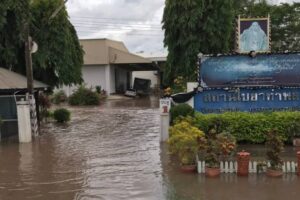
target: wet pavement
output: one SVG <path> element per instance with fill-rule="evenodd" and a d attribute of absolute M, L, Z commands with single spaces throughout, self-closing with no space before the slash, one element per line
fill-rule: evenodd
<path fill-rule="evenodd" d="M 44 126 L 42 136 L 38 137 L 32 144 L 24 144 L 20 145 L 14 142 L 5 142 L 0 145 L 0 200 L 32 199 L 51 200 L 70 200 L 74 199 L 87 200 L 92 199 L 117 200 L 121 199 L 140 200 L 215 200 L 224 199 L 233 200 L 237 199 L 280 200 L 288 197 L 290 200 L 297 199 L 300 194 L 300 182 L 297 176 L 288 175 L 278 179 L 267 178 L 263 175 L 241 178 L 231 175 L 213 179 L 207 179 L 203 175 L 191 174 L 184 174 L 179 171 L 176 163 L 172 160 L 167 152 L 167 145 L 159 145 L 159 123 L 158 102 L 156 98 L 144 99 L 120 101 L 110 101 L 103 105 L 96 107 L 85 107 L 69 108 L 72 112 L 72 121 L 67 125 L 58 125 L 54 123 L 49 123 Z"/>

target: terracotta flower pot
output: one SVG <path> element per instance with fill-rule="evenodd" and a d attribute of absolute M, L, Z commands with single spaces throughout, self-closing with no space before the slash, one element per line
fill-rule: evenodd
<path fill-rule="evenodd" d="M 220 174 L 220 168 L 214 168 L 206 167 L 205 170 L 205 175 L 208 177 L 218 177 Z"/>
<path fill-rule="evenodd" d="M 283 174 L 282 170 L 278 170 L 270 169 L 268 168 L 266 172 L 267 176 L 272 177 L 281 177 Z"/>
<path fill-rule="evenodd" d="M 237 161 L 238 165 L 237 174 L 239 176 L 248 176 L 249 172 L 249 165 L 250 157 L 250 153 L 243 151 L 238 153 Z"/>
<path fill-rule="evenodd" d="M 180 170 L 185 173 L 192 173 L 196 172 L 196 165 L 195 164 L 193 165 L 181 165 Z"/>

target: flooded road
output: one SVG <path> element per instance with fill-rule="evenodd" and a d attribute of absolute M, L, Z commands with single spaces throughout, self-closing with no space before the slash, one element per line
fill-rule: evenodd
<path fill-rule="evenodd" d="M 117 200 L 121 199 L 140 200 L 191 200 L 248 199 L 269 200 L 283 199 L 287 197 L 291 200 L 296 199 L 300 194 L 300 182 L 296 176 L 289 175 L 281 179 L 270 179 L 262 175 L 258 177 L 240 178 L 233 176 L 223 176 L 217 179 L 206 179 L 203 175 L 191 174 L 183 174 L 178 171 L 177 166 L 168 155 L 166 147 L 159 144 L 159 123 L 158 102 L 154 99 L 151 100 L 123 101 L 111 101 L 98 107 L 70 108 L 72 112 L 72 120 L 69 124 L 64 126 L 49 122 L 43 129 L 43 135 L 38 138 L 31 144 L 19 144 L 12 142 L 8 142 L 0 144 L 0 200 L 32 199 L 51 200 L 70 200 L 74 199 L 87 200 L 92 199 Z"/>

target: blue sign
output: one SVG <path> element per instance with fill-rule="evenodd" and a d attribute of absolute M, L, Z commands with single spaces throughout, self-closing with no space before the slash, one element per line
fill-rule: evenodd
<path fill-rule="evenodd" d="M 246 55 L 223 56 L 215 57 L 207 57 L 202 60 L 200 71 L 200 83 L 203 88 L 215 88 L 238 87 L 277 86 L 300 87 L 300 54 L 294 54 L 281 54 L 259 55 L 253 58 Z"/>
<path fill-rule="evenodd" d="M 271 89 L 255 89 L 237 88 L 232 90 L 218 89 L 204 90 L 203 92 L 199 92 L 195 97 L 195 109 L 200 112 L 205 113 L 217 113 L 237 111 L 259 112 L 268 111 L 293 110 L 300 110 L 300 88 Z"/>

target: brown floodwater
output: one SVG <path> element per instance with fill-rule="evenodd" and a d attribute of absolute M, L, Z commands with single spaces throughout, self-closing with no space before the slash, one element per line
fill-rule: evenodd
<path fill-rule="evenodd" d="M 287 198 L 296 200 L 300 194 L 300 182 L 297 176 L 288 175 L 278 179 L 267 178 L 263 175 L 240 178 L 233 175 L 225 175 L 215 179 L 207 179 L 203 175 L 191 174 L 184 174 L 179 171 L 177 165 L 169 156 L 166 145 L 159 145 L 159 116 L 157 99 L 147 99 L 112 101 L 97 107 L 85 107 L 69 108 L 72 112 L 72 121 L 67 125 L 59 125 L 52 123 L 45 124 L 41 135 L 31 144 L 19 144 L 15 142 L 3 142 L 0 146 L 0 200 L 36 199 L 47 200 L 71 200 L 75 199 L 86 200 L 92 199 L 115 200 L 123 199 L 140 200 L 215 200 L 221 199 L 236 200 L 241 199 L 274 200 Z"/>

